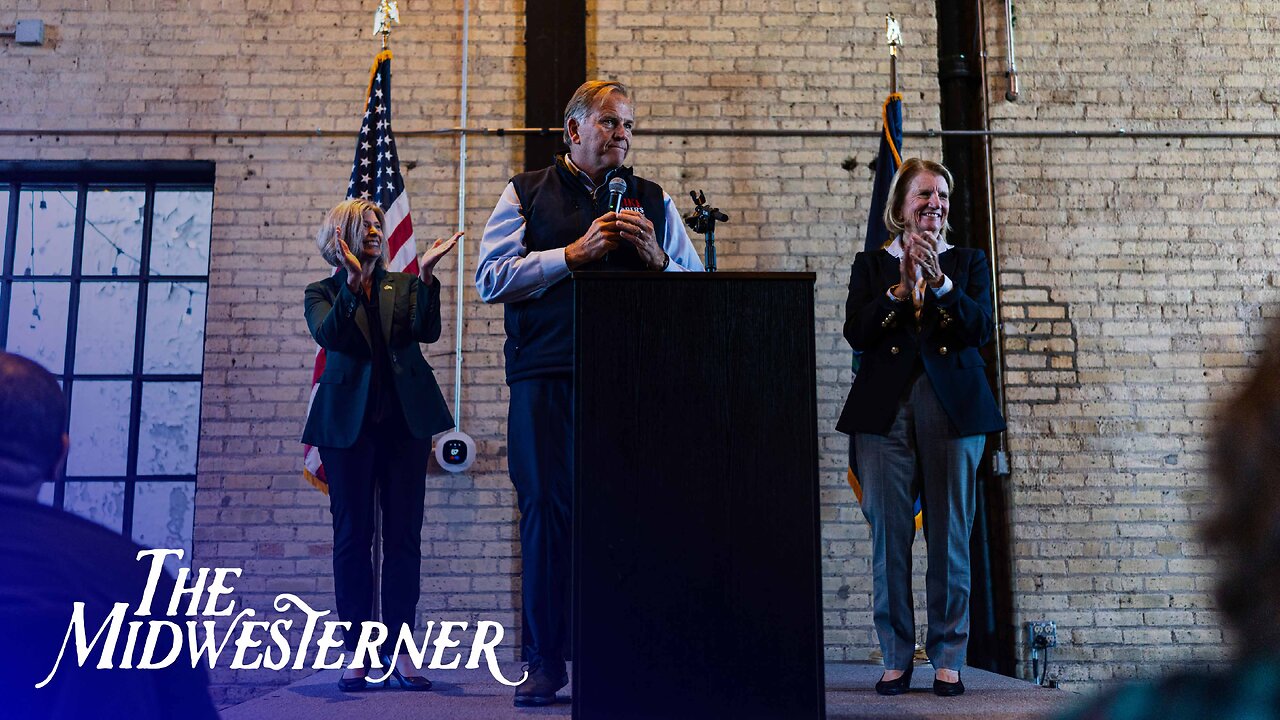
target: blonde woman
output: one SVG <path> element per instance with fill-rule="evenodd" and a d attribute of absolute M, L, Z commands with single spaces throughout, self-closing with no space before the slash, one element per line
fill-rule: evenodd
<path fill-rule="evenodd" d="M 885 247 L 856 255 L 851 273 L 844 334 L 853 349 L 861 353 L 861 365 L 836 428 L 855 437 L 858 475 L 863 487 L 862 510 L 871 526 L 873 553 L 873 618 L 886 669 L 875 690 L 886 696 L 909 691 L 915 640 L 911 585 L 911 548 L 915 535 L 913 501 L 916 490 L 921 494 L 927 550 L 926 590 L 928 626 L 925 648 L 935 671 L 933 689 L 939 696 L 956 696 L 965 690 L 960 678 L 968 641 L 970 579 L 969 542 L 975 507 L 976 472 L 988 433 L 1004 429 L 1004 422 L 985 377 L 979 348 L 989 341 L 994 330 L 989 267 L 982 251 L 951 246 L 946 239 L 952 176 L 942 164 L 912 157 L 903 163 L 892 182 L 884 218 L 891 240 Z"/>
<path fill-rule="evenodd" d="M 362 622 L 373 620 L 373 578 L 372 557 L 375 486 L 381 490 L 383 560 L 381 580 L 382 621 L 387 625 L 390 649 L 403 624 L 414 628 L 419 588 L 426 471 L 432 436 L 455 425 L 430 366 L 422 355 L 420 343 L 436 342 L 441 333 L 440 283 L 432 273 L 437 263 L 455 247 L 461 232 L 446 240 L 437 240 L 420 258 L 418 275 L 385 270 L 384 213 L 375 203 L 353 198 L 331 209 L 317 234 L 317 245 L 323 258 L 340 271 L 305 288 L 305 316 L 311 334 L 327 354 L 301 441 L 319 449 L 328 485 L 334 532 L 334 575 L 336 607 L 341 620 L 352 624 L 344 639 L 346 650 L 355 650 Z M 432 686 L 404 656 L 396 658 L 393 676 L 405 690 L 427 690 Z M 338 684 L 342 691 L 364 690 L 366 670 L 347 669 Z"/>

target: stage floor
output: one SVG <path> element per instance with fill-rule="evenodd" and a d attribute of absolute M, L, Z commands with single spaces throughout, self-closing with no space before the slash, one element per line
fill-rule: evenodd
<path fill-rule="evenodd" d="M 434 686 L 431 692 L 415 693 L 395 689 L 374 689 L 361 693 L 341 693 L 335 685 L 340 671 L 323 671 L 267 695 L 220 711 L 223 720 L 348 720 L 352 718 L 396 718 L 400 720 L 504 720 L 540 716 L 569 718 L 572 712 L 568 699 L 571 686 L 560 693 L 567 702 L 545 708 L 515 708 L 512 704 L 512 690 L 499 684 L 483 669 L 461 670 L 430 673 Z M 1079 698 L 1065 691 L 1042 688 L 1028 682 L 969 668 L 962 673 L 967 692 L 958 698 L 938 698 L 930 691 L 932 675 L 927 666 L 917 667 L 911 693 L 895 697 L 879 697 L 872 689 L 880 674 L 880 666 L 862 663 L 827 664 L 826 669 L 827 718 L 834 720 L 878 718 L 946 720 L 952 718 L 981 718 L 985 720 L 1024 720 L 1050 718 Z M 502 667 L 508 677 L 520 676 L 518 662 Z"/>

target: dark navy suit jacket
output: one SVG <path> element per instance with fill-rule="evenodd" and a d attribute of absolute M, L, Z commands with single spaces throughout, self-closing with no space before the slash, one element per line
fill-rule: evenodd
<path fill-rule="evenodd" d="M 309 285 L 305 292 L 305 317 L 312 336 L 327 352 L 324 371 L 318 379 L 316 392 L 301 441 L 317 447 L 347 448 L 354 444 L 361 430 L 369 396 L 372 361 L 368 323 L 363 303 L 347 286 L 345 269 L 332 276 Z M 391 358 L 394 386 L 408 427 L 415 438 L 426 439 L 455 425 L 430 366 L 422 355 L 419 343 L 436 342 L 441 332 L 439 279 L 425 286 L 416 275 L 377 270 L 371 288 L 378 293 L 381 329 Z"/>
<path fill-rule="evenodd" d="M 941 404 L 961 436 L 1004 430 L 1005 425 L 985 376 L 983 359 L 977 349 L 990 341 L 994 329 L 989 268 L 983 251 L 954 247 L 939 256 L 942 271 L 951 279 L 954 288 L 940 298 L 928 289 L 918 324 L 911 301 L 897 302 L 889 298 L 886 291 L 899 281 L 899 261 L 884 249 L 856 254 L 851 273 L 843 335 L 854 350 L 862 353 L 860 366 L 836 428 L 847 434 L 861 433 L 886 434 L 890 429 L 900 401 L 915 373 L 916 363 L 921 363 Z"/>

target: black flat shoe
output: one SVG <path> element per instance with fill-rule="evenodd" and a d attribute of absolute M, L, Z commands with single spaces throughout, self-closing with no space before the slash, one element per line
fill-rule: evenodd
<path fill-rule="evenodd" d="M 903 694 L 909 691 L 912 674 L 914 666 L 908 668 L 901 676 L 895 679 L 886 681 L 884 680 L 878 681 L 875 686 L 875 690 L 878 694 L 886 696 L 893 696 Z"/>
<path fill-rule="evenodd" d="M 964 693 L 965 689 L 963 683 L 959 679 L 953 683 L 940 680 L 935 678 L 933 684 L 933 693 L 941 697 L 949 697 L 958 696 Z"/>

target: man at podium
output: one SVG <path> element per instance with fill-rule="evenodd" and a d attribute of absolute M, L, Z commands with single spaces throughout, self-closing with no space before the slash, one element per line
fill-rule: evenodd
<path fill-rule="evenodd" d="M 517 707 L 556 703 L 556 692 L 569 683 L 564 662 L 568 639 L 569 586 L 572 514 L 573 298 L 570 274 L 585 271 L 699 271 L 704 270 L 672 199 L 658 185 L 637 176 L 623 163 L 629 151 L 635 119 L 629 90 L 619 81 L 588 81 L 575 91 L 564 112 L 564 140 L 569 149 L 545 169 L 516 175 L 505 188 L 484 230 L 475 281 L 482 301 L 504 303 L 506 376 L 510 391 L 508 427 L 508 465 L 520 508 L 524 650 L 530 676 L 514 693 Z"/>

